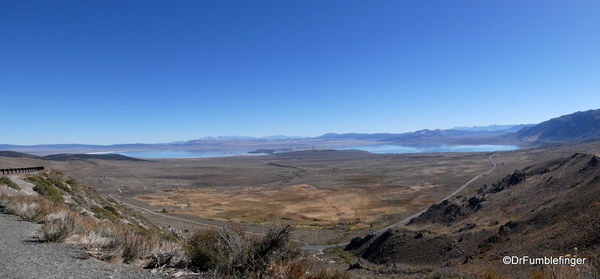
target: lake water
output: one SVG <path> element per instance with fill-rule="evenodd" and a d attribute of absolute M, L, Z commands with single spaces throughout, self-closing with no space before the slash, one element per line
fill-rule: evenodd
<path fill-rule="evenodd" d="M 182 150 L 174 149 L 172 150 L 157 150 L 135 151 L 128 151 L 106 152 L 99 152 L 94 154 L 118 154 L 130 157 L 143 158 L 153 158 L 157 159 L 162 158 L 185 158 L 208 157 L 220 157 L 225 156 L 246 155 L 250 155 L 246 152 L 229 152 L 208 150 Z"/>
<path fill-rule="evenodd" d="M 334 149 L 339 150 L 349 150 L 356 149 L 378 154 L 391 153 L 426 153 L 449 152 L 484 152 L 505 151 L 518 149 L 520 147 L 513 145 L 440 145 L 421 147 L 414 147 L 401 145 L 385 144 L 379 145 L 366 145 L 348 146 Z M 232 152 L 213 150 L 189 150 L 158 150 L 136 151 L 110 152 L 95 153 L 98 154 L 105 154 L 109 153 L 116 154 L 120 154 L 125 156 L 141 158 L 183 158 L 206 157 L 213 157 L 251 155 L 260 155 L 258 154 L 249 154 L 248 151 L 238 151 Z"/>

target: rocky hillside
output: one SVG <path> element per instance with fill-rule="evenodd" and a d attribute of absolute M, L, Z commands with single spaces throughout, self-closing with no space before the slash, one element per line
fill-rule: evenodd
<path fill-rule="evenodd" d="M 128 224 L 143 231 L 150 230 L 162 233 L 161 229 L 150 223 L 147 219 L 125 207 L 115 200 L 110 198 L 106 198 L 101 195 L 95 190 L 88 186 L 83 184 L 59 171 L 48 169 L 37 173 L 17 175 L 3 176 L 0 180 L 0 192 L 10 195 L 27 195 L 42 196 L 58 205 L 65 205 L 70 209 L 83 215 L 88 216 L 96 220 L 105 220 L 116 223 Z"/>
<path fill-rule="evenodd" d="M 582 112 L 578 112 L 551 119 L 531 127 L 526 127 L 518 131 L 515 135 L 517 140 L 524 144 L 539 145 L 553 142 L 600 137 L 600 109 L 595 110 L 590 110 Z"/>
<path fill-rule="evenodd" d="M 579 153 L 567 158 L 559 158 L 515 171 L 495 183 L 478 187 L 468 194 L 434 205 L 427 211 L 403 227 L 391 230 L 377 237 L 370 236 L 354 239 L 346 249 L 363 258 L 378 264 L 397 263 L 420 266 L 448 266 L 463 270 L 480 271 L 490 267 L 512 278 L 524 278 L 535 272 L 552 272 L 555 266 L 505 265 L 502 261 L 505 256 L 554 257 L 576 254 L 580 257 L 586 257 L 591 264 L 578 269 L 566 270 L 572 276 L 563 278 L 597 278 L 600 246 L 600 158 L 593 155 Z"/>

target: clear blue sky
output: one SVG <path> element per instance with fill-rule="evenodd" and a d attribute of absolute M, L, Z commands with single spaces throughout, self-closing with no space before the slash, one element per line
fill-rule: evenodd
<path fill-rule="evenodd" d="M 329 132 L 396 133 L 419 130 L 495 124 L 537 123 L 562 115 L 600 107 L 600 1 L 300 1 L 107 1 L 41 1 L 1 0 L 0 10 L 0 143 L 11 144 L 76 143 L 88 144 L 157 143 L 224 135 L 267 136 L 273 135 L 316 136 Z"/>

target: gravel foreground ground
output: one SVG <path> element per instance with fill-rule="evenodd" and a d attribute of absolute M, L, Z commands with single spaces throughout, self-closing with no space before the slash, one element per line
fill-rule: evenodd
<path fill-rule="evenodd" d="M 138 270 L 133 266 L 122 264 L 113 264 L 100 261 L 89 257 L 79 248 L 71 244 L 63 243 L 42 243 L 32 236 L 36 232 L 40 225 L 21 220 L 18 216 L 0 214 L 0 278 L 39 278 L 43 279 L 50 278 L 87 278 L 108 278 L 117 279 L 140 278 L 167 278 L 166 276 L 145 270 Z"/>

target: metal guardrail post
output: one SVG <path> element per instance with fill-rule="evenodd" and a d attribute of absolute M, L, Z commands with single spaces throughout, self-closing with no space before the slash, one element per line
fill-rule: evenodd
<path fill-rule="evenodd" d="M 16 168 L 0 169 L 0 171 L 1 175 L 5 175 L 19 173 L 26 173 L 44 170 L 45 169 L 44 166 L 39 166 L 37 167 L 32 167 L 20 168 Z"/>

